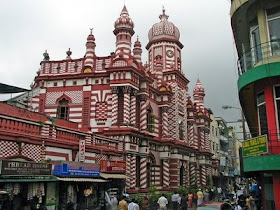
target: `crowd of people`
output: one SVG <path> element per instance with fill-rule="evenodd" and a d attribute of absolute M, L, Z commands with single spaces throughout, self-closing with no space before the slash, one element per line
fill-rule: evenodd
<path fill-rule="evenodd" d="M 252 185 L 249 191 L 250 194 L 246 194 L 245 190 L 241 189 L 234 189 L 218 187 L 209 188 L 204 190 L 200 189 L 193 191 L 178 193 L 176 190 L 169 199 L 169 201 L 165 194 L 161 194 L 161 195 L 156 202 L 157 206 L 156 209 L 162 210 L 166 210 L 172 206 L 173 210 L 186 210 L 190 208 L 195 208 L 206 202 L 215 201 L 226 202 L 231 203 L 235 210 L 240 210 L 244 209 L 251 210 L 257 210 L 261 208 L 260 197 L 260 190 L 258 186 Z M 116 197 L 112 196 L 111 197 L 106 193 L 105 197 L 107 204 L 107 209 L 112 210 L 146 210 L 151 209 L 150 201 L 147 196 L 142 197 L 141 201 L 128 197 L 124 195 L 118 201 Z"/>

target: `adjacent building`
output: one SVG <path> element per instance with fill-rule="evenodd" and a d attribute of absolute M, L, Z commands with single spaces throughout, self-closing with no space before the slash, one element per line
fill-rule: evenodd
<path fill-rule="evenodd" d="M 238 60 L 238 70 L 239 76 L 238 83 L 239 99 L 251 133 L 252 137 L 257 137 L 264 136 L 265 143 L 267 143 L 267 148 L 261 153 L 247 157 L 243 157 L 244 172 L 250 173 L 250 176 L 255 178 L 260 182 L 262 191 L 262 201 L 263 209 L 280 209 L 280 141 L 279 133 L 280 119 L 280 23 L 280 2 L 277 0 L 264 1 L 266 0 L 231 0 L 231 23 L 239 59 Z M 246 148 L 252 148 L 254 145 L 247 141 Z M 254 143 L 258 142 L 257 139 Z"/>

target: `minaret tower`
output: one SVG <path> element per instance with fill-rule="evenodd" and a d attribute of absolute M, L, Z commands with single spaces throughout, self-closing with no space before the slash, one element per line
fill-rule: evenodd
<path fill-rule="evenodd" d="M 149 41 L 146 47 L 148 51 L 149 55 L 148 59 L 149 59 L 150 72 L 155 75 L 158 80 L 163 80 L 163 74 L 176 70 L 182 73 L 181 62 L 181 50 L 183 46 L 179 40 L 180 36 L 179 30 L 173 23 L 168 21 L 169 16 L 165 14 L 165 10 L 163 7 L 162 13 L 159 17 L 161 22 L 154 24 L 150 30 L 148 35 Z M 160 84 L 160 81 L 157 82 Z"/>
<path fill-rule="evenodd" d="M 139 38 L 137 35 L 137 40 L 135 42 L 133 52 L 134 57 L 137 62 L 141 64 L 142 63 L 141 58 L 142 53 L 141 42 L 140 43 Z"/>
<path fill-rule="evenodd" d="M 193 92 L 194 102 L 195 103 L 196 103 L 198 108 L 204 108 L 204 95 L 205 97 L 204 86 L 203 88 L 202 84 L 198 78 Z"/>
<path fill-rule="evenodd" d="M 92 35 L 92 30 L 94 29 L 89 29 L 91 30 L 90 35 L 88 35 L 86 46 L 85 63 L 85 67 L 88 67 L 93 68 L 94 64 L 95 50 L 96 45 L 95 42 L 95 38 L 93 34 Z"/>
<path fill-rule="evenodd" d="M 133 27 L 134 29 L 134 24 L 129 15 L 126 7 L 125 4 L 121 12 L 120 16 L 116 21 L 114 27 L 115 25 L 115 30 L 113 31 L 116 37 L 116 52 L 115 50 L 116 57 L 120 57 L 129 58 L 131 57 L 131 39 L 134 33 Z"/>

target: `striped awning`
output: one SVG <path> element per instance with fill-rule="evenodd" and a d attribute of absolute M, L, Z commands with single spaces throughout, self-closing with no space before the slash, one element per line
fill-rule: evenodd
<path fill-rule="evenodd" d="M 61 181 L 74 182 L 96 182 L 94 183 L 109 182 L 106 180 L 94 178 L 82 178 L 66 177 L 68 178 L 64 177 L 57 177 L 57 180 Z"/>
<path fill-rule="evenodd" d="M 105 173 L 100 173 L 100 176 L 105 179 L 124 179 L 129 178 L 124 174 L 115 174 L 111 173 L 113 174 Z"/>

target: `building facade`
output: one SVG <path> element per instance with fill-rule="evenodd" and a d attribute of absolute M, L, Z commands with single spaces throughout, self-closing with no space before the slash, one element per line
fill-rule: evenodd
<path fill-rule="evenodd" d="M 28 107 L 37 112 L 45 114 L 54 120 L 62 119 L 76 123 L 80 132 L 87 132 L 112 140 L 108 145 L 118 143 L 116 151 L 122 151 L 120 156 L 114 157 L 119 161 L 126 161 L 126 189 L 128 193 L 146 192 L 153 183 L 160 190 L 174 190 L 180 186 L 189 187 L 205 186 L 212 177 L 212 161 L 211 146 L 209 137 L 210 129 L 210 117 L 209 110 L 205 108 L 204 103 L 205 92 L 201 82 L 197 80 L 192 99 L 188 91 L 188 79 L 183 75 L 181 51 L 184 45 L 179 41 L 180 35 L 179 29 L 172 22 L 168 22 L 168 17 L 163 9 L 159 22 L 154 24 L 148 33 L 149 41 L 146 47 L 148 54 L 148 62 L 144 65 L 142 61 L 142 46 L 138 37 L 132 46 L 132 41 L 134 33 L 134 24 L 127 9 L 124 5 L 119 18 L 115 21 L 113 32 L 116 38 L 116 46 L 113 53 L 104 57 L 99 57 L 95 51 L 96 43 L 94 35 L 91 31 L 87 38 L 85 57 L 72 60 L 70 48 L 66 53 L 66 59 L 60 60 L 50 60 L 50 56 L 45 52 L 43 61 L 32 86 L 32 92 L 16 99 L 20 101 L 28 101 Z M 100 159 L 94 159 L 88 151 L 90 140 L 86 142 L 85 162 L 93 159 L 93 163 L 114 158 L 112 154 L 105 155 L 102 150 L 98 152 Z M 66 151 L 56 148 L 55 154 L 61 154 Z M 47 158 L 54 159 L 50 154 Z M 54 132 L 54 137 L 59 134 Z M 74 161 L 73 157 L 68 160 Z M 59 140 L 56 144 L 60 144 Z"/>
<path fill-rule="evenodd" d="M 263 0 L 231 0 L 231 19 L 232 27 L 239 59 L 238 62 L 238 74 L 239 72 L 238 86 L 240 102 L 248 124 L 252 137 L 256 137 L 264 135 L 267 137 L 267 153 L 243 158 L 243 162 L 244 172 L 251 173 L 251 176 L 256 178 L 260 182 L 262 190 L 262 204 L 264 209 L 280 209 L 280 147 L 279 137 L 280 115 L 280 32 L 280 2 L 276 0 L 265 1 Z"/>

